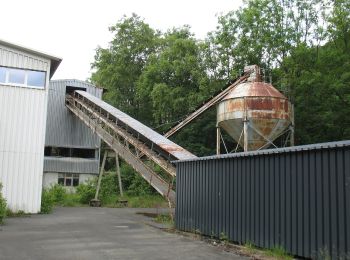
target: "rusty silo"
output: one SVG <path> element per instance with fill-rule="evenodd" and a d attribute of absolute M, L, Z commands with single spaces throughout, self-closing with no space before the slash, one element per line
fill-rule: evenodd
<path fill-rule="evenodd" d="M 222 128 L 246 151 L 257 150 L 271 146 L 276 146 L 272 142 L 287 131 L 290 140 L 290 144 L 293 145 L 294 126 L 294 118 L 293 106 L 289 100 L 269 83 L 262 82 L 260 70 L 258 66 L 254 65 L 245 67 L 245 72 L 252 71 L 246 82 L 241 83 L 234 88 L 222 99 L 217 108 L 217 122 L 218 130 Z"/>

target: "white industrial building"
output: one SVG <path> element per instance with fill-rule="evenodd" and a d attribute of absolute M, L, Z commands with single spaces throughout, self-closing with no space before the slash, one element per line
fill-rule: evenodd
<path fill-rule="evenodd" d="M 101 99 L 103 89 L 83 81 L 77 80 L 50 80 L 62 59 L 47 54 L 4 41 L 0 40 L 0 181 L 3 185 L 2 192 L 7 201 L 8 207 L 15 212 L 21 210 L 28 213 L 36 213 L 40 212 L 42 187 L 49 187 L 55 184 L 60 184 L 71 190 L 76 186 L 97 175 L 99 171 L 100 145 L 100 140 L 91 130 L 65 107 L 65 95 L 75 90 L 83 90 Z"/>
<path fill-rule="evenodd" d="M 42 182 L 44 159 L 44 149 L 47 113 L 48 89 L 50 79 L 61 62 L 61 59 L 47 54 L 0 40 L 0 181 L 3 185 L 3 194 L 7 201 L 9 208 L 14 211 L 22 210 L 29 213 L 36 213 L 40 211 L 41 202 Z"/>

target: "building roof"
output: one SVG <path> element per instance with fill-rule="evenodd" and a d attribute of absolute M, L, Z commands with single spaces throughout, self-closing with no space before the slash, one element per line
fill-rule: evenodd
<path fill-rule="evenodd" d="M 0 44 L 8 47 L 18 49 L 18 50 L 33 54 L 50 60 L 51 61 L 50 72 L 50 78 L 51 78 L 57 69 L 62 60 L 63 59 L 58 57 L 39 51 L 26 47 L 16 44 L 0 39 Z"/>
<path fill-rule="evenodd" d="M 342 147 L 350 147 L 350 140 L 344 140 L 342 141 L 328 142 L 324 143 L 320 143 L 305 145 L 286 147 L 283 148 L 267 149 L 257 151 L 253 151 L 234 153 L 224 154 L 211 156 L 199 157 L 199 158 L 180 160 L 174 161 L 172 162 L 176 164 L 186 162 L 207 160 L 222 159 L 240 157 L 249 156 L 253 156 L 271 154 L 278 154 L 288 152 L 306 151 L 318 149 L 322 149 Z"/>

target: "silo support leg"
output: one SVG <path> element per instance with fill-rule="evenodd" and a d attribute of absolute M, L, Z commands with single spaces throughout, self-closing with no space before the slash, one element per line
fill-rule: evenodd
<path fill-rule="evenodd" d="M 249 141 L 248 136 L 248 121 L 246 120 L 243 122 L 244 126 L 244 130 L 243 128 L 244 134 L 243 132 L 244 138 L 243 136 L 244 140 L 243 138 L 244 144 L 244 152 L 247 152 L 248 150 L 248 139 Z"/>
<path fill-rule="evenodd" d="M 220 135 L 221 135 L 220 131 L 220 127 L 218 126 L 217 125 L 217 129 L 216 134 L 217 132 L 216 141 L 216 152 L 218 156 L 221 152 L 220 151 L 220 144 L 221 146 L 220 139 Z"/>

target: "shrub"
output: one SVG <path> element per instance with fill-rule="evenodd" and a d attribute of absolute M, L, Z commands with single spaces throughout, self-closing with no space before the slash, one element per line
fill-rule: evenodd
<path fill-rule="evenodd" d="M 114 173 L 108 173 L 104 175 L 101 181 L 101 183 L 99 195 L 99 199 L 104 202 L 109 201 L 110 201 L 110 198 L 116 196 L 118 193 L 119 195 L 119 188 L 117 175 Z"/>
<path fill-rule="evenodd" d="M 6 217 L 7 207 L 6 201 L 5 198 L 3 198 L 1 190 L 2 192 L 2 185 L 0 182 L 0 224 L 2 224 L 5 217 Z"/>
<path fill-rule="evenodd" d="M 48 191 L 52 194 L 52 199 L 53 197 L 54 204 L 58 205 L 62 205 L 64 203 L 67 196 L 67 193 L 64 187 L 60 185 L 56 184 L 52 186 L 51 187 Z"/>
<path fill-rule="evenodd" d="M 83 184 L 81 184 L 76 188 L 76 192 L 79 196 L 79 201 L 84 204 L 88 204 L 90 201 L 90 200 L 94 198 L 96 190 L 96 179 L 92 179 Z"/>
<path fill-rule="evenodd" d="M 43 189 L 42 193 L 41 204 L 41 209 L 40 213 L 45 214 L 51 213 L 54 205 L 55 200 L 53 195 L 51 191 L 47 189 Z"/>

